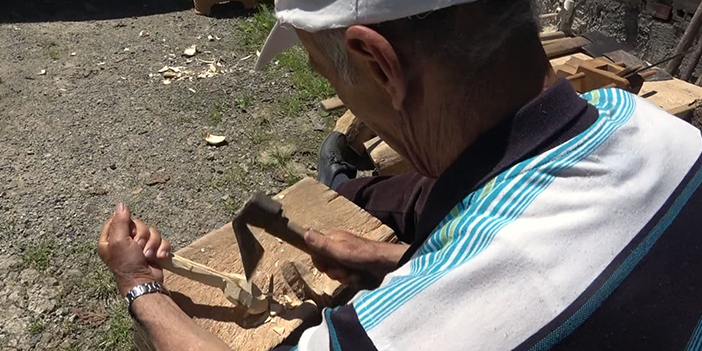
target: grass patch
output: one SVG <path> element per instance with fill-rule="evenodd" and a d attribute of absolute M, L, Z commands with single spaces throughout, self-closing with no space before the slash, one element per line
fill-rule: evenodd
<path fill-rule="evenodd" d="M 253 132 L 249 137 L 250 141 L 251 141 L 252 145 L 257 146 L 262 144 L 270 140 L 271 136 L 267 131 L 262 128 L 255 128 Z"/>
<path fill-rule="evenodd" d="M 111 305 L 109 312 L 109 317 L 107 329 L 107 334 L 104 341 L 100 345 L 101 350 L 136 350 L 135 346 L 133 342 L 132 321 L 123 303 L 115 303 Z"/>
<path fill-rule="evenodd" d="M 245 94 L 244 96 L 236 98 L 234 102 L 236 107 L 244 111 L 253 106 L 254 100 L 254 98 L 252 94 Z"/>
<path fill-rule="evenodd" d="M 41 333 L 45 330 L 45 325 L 42 321 L 36 320 L 35 321 L 34 321 L 28 326 L 27 331 L 31 336 L 37 335 Z"/>
<path fill-rule="evenodd" d="M 277 56 L 279 68 L 291 70 L 292 80 L 295 90 L 292 95 L 284 98 L 280 101 L 279 110 L 286 115 L 297 116 L 306 108 L 333 95 L 334 91 L 327 80 L 312 70 L 308 63 L 308 55 L 302 47 L 297 46 Z M 268 6 L 260 5 L 252 17 L 240 24 L 238 28 L 243 34 L 242 44 L 252 50 L 259 49 L 264 42 L 275 23 L 274 11 Z"/>
<path fill-rule="evenodd" d="M 269 5 L 258 5 L 258 10 L 248 19 L 238 24 L 238 29 L 242 34 L 242 44 L 247 47 L 256 49 L 263 44 L 276 22 L 274 11 Z"/>
<path fill-rule="evenodd" d="M 50 266 L 53 256 L 53 249 L 54 245 L 52 241 L 45 241 L 39 244 L 27 247 L 22 258 L 22 268 L 33 268 L 39 271 L 45 271 Z"/>
<path fill-rule="evenodd" d="M 44 51 L 45 55 L 55 61 L 59 59 L 60 57 L 60 51 L 58 45 L 54 43 L 50 43 L 50 44 L 44 47 Z"/>
<path fill-rule="evenodd" d="M 210 188 L 215 189 L 220 189 L 233 186 L 239 186 L 245 183 L 246 177 L 246 171 L 239 166 L 235 165 L 222 175 L 211 180 L 210 184 Z"/>
<path fill-rule="evenodd" d="M 107 300 L 118 295 L 116 283 L 112 274 L 101 260 L 98 255 L 94 244 L 90 243 L 85 243 L 77 248 L 75 253 L 78 257 L 79 267 L 81 267 L 83 275 L 79 283 L 84 294 L 89 297 L 100 300 Z"/>

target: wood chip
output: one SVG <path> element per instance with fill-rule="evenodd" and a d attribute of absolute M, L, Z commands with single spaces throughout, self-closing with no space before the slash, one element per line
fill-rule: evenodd
<path fill-rule="evenodd" d="M 105 195 L 109 192 L 107 190 L 102 187 L 96 187 L 92 189 L 91 188 L 90 194 L 96 196 L 100 196 Z"/>
<path fill-rule="evenodd" d="M 184 50 L 183 55 L 183 56 L 190 57 L 195 56 L 197 53 L 198 52 L 197 47 L 196 45 L 192 45 Z"/>
<path fill-rule="evenodd" d="M 205 140 L 209 145 L 218 146 L 223 144 L 227 141 L 225 136 L 213 135 L 208 133 L 206 137 L 205 136 Z"/>
<path fill-rule="evenodd" d="M 282 336 L 285 331 L 285 327 L 281 326 L 271 328 L 278 334 Z"/>

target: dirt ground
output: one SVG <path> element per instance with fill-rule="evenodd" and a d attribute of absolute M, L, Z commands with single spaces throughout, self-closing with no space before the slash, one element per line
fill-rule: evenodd
<path fill-rule="evenodd" d="M 229 221 L 233 211 L 254 191 L 275 193 L 306 175 L 315 176 L 317 148 L 332 125 L 335 117 L 318 111 L 314 101 L 330 93 L 326 86 L 301 95 L 293 70 L 281 63 L 263 72 L 254 72 L 255 48 L 264 36 L 260 20 L 237 4 L 219 5 L 211 18 L 193 14 L 191 0 L 148 0 L 136 1 L 26 0 L 0 4 L 0 240 L 0 350 L 131 350 L 130 321 L 114 289 L 111 277 L 94 254 L 98 230 L 119 201 L 126 203 L 138 217 L 157 227 L 179 248 Z M 195 78 L 174 79 L 165 85 L 160 68 L 174 65 Z M 229 144 L 219 147 L 207 146 L 203 137 L 207 132 L 226 136 Z M 199 51 L 193 58 L 182 57 L 183 50 L 195 43 Z M 212 69 L 217 72 L 210 78 L 195 77 Z"/>

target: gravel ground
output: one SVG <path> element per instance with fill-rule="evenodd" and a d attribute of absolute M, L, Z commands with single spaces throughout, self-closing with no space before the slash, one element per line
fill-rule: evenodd
<path fill-rule="evenodd" d="M 111 276 L 102 266 L 94 251 L 98 231 L 118 200 L 129 205 L 138 217 L 157 227 L 179 248 L 226 223 L 242 201 L 255 191 L 275 193 L 304 176 L 314 176 L 317 148 L 335 119 L 318 111 L 313 101 L 320 97 L 301 94 L 293 71 L 282 63 L 262 73 L 254 72 L 255 46 L 265 34 L 258 19 L 235 4 L 219 5 L 212 18 L 195 15 L 188 0 L 101 1 L 31 0 L 3 5 L 0 15 L 0 240 L 0 350 L 131 350 L 130 321 L 113 287 Z M 219 62 L 218 74 L 208 78 L 173 80 L 167 85 L 159 71 L 163 66 L 178 66 L 197 74 L 208 70 L 212 60 Z M 221 147 L 206 146 L 203 136 L 208 133 L 225 135 L 229 143 Z M 199 53 L 191 58 L 182 57 L 183 50 L 196 43 Z M 315 90 L 317 95 L 329 94 L 326 87 Z"/>

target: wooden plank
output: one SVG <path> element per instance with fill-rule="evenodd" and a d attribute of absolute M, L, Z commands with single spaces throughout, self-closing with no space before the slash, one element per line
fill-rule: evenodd
<path fill-rule="evenodd" d="M 645 82 L 640 93 L 642 95 L 655 91 L 655 94 L 646 99 L 650 101 L 667 111 L 675 111 L 686 106 L 692 106 L 698 101 L 702 100 L 702 87 L 697 86 L 675 78 L 670 80 Z"/>
<path fill-rule="evenodd" d="M 572 38 L 566 38 L 554 40 L 549 42 L 548 44 L 544 45 L 544 49 L 549 59 L 558 57 L 574 53 L 578 51 L 584 46 L 591 43 L 590 40 L 583 37 L 574 37 Z"/>
<path fill-rule="evenodd" d="M 555 31 L 553 32 L 541 32 L 539 36 L 541 41 L 546 41 L 564 38 L 566 35 L 564 32 L 560 31 Z"/>
<path fill-rule="evenodd" d="M 344 104 L 341 99 L 337 96 L 334 97 L 323 101 L 321 103 L 322 108 L 326 111 L 330 111 L 344 107 Z"/>
<path fill-rule="evenodd" d="M 283 277 L 280 269 L 286 261 L 297 261 L 309 268 L 313 272 L 306 281 L 317 290 L 332 294 L 340 290 L 341 285 L 315 270 L 312 266 L 310 257 L 296 249 L 257 228 L 251 228 L 266 251 L 252 280 L 262 291 L 267 292 L 270 280 L 269 275 L 273 275 L 272 309 L 277 311 L 277 316 L 262 324 L 267 316 L 246 318 L 225 299 L 220 291 L 172 274 L 165 272 L 165 284 L 171 292 L 176 303 L 202 327 L 218 336 L 235 350 L 250 351 L 264 351 L 273 348 L 295 332 L 300 325 L 318 322 L 320 316 L 317 308 L 313 303 L 300 301 Z M 354 204 L 313 179 L 307 178 L 273 197 L 284 205 L 286 216 L 305 227 L 311 227 L 325 233 L 335 230 L 345 230 L 373 240 L 390 241 L 395 239 L 392 230 Z M 243 274 L 240 256 L 231 224 L 227 224 L 177 252 L 179 255 L 226 273 Z M 290 310 L 286 306 L 297 305 Z"/>

